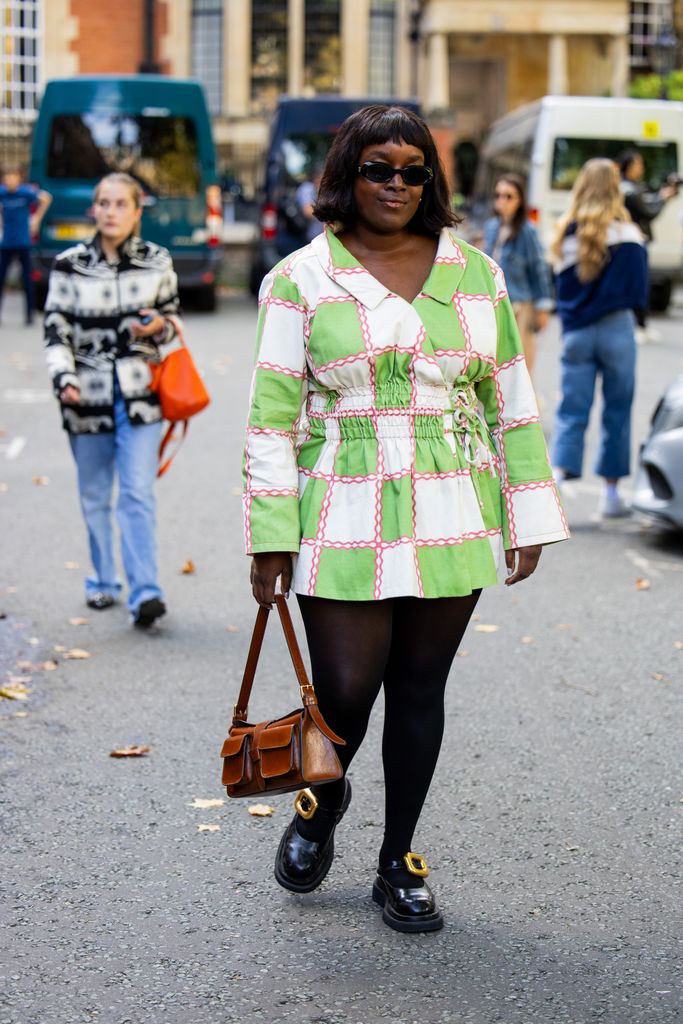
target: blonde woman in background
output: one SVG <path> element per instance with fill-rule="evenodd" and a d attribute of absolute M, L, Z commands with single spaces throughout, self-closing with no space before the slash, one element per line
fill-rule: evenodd
<path fill-rule="evenodd" d="M 556 277 L 556 302 L 562 326 L 561 399 L 557 412 L 552 457 L 557 482 L 582 475 L 584 437 L 594 397 L 596 378 L 601 377 L 603 400 L 600 444 L 594 471 L 606 482 L 598 510 L 605 517 L 621 516 L 629 512 L 617 490 L 619 479 L 629 474 L 631 405 L 634 391 L 636 354 L 634 313 L 647 308 L 648 294 L 647 257 L 642 234 L 626 211 L 620 189 L 619 172 L 613 161 L 596 158 L 585 163 L 575 183 L 569 211 L 558 224 L 552 247 Z"/>

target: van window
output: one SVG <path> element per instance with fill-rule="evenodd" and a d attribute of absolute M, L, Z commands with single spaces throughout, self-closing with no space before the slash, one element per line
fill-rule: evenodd
<path fill-rule="evenodd" d="M 678 150 L 676 142 L 642 145 L 626 139 L 555 138 L 551 175 L 551 189 L 570 191 L 585 161 L 597 157 L 615 160 L 624 150 L 635 149 L 642 155 L 645 166 L 645 180 L 650 187 L 657 190 L 669 175 L 678 173 Z"/>
<path fill-rule="evenodd" d="M 165 116 L 137 116 L 96 112 L 55 116 L 52 122 L 48 150 L 47 177 L 97 180 L 107 174 L 116 171 L 129 173 L 151 194 L 162 197 L 192 197 L 200 190 L 200 173 L 195 123 L 189 118 Z"/>
<path fill-rule="evenodd" d="M 282 141 L 282 148 L 285 171 L 290 182 L 300 183 L 310 178 L 316 167 L 321 167 L 324 163 L 332 141 L 332 137 L 329 132 L 321 133 L 313 133 L 291 135 Z"/>

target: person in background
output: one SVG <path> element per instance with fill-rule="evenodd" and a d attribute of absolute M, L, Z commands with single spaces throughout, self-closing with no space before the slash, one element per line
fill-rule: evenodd
<path fill-rule="evenodd" d="M 519 330 L 528 370 L 533 375 L 537 348 L 536 333 L 546 328 L 553 303 L 550 272 L 537 233 L 528 219 L 524 180 L 518 175 L 511 173 L 500 177 L 495 185 L 494 200 L 495 216 L 489 219 L 484 226 L 483 248 L 502 268 Z"/>
<path fill-rule="evenodd" d="M 86 604 L 97 611 L 112 607 L 122 589 L 115 566 L 112 509 L 113 481 L 118 474 L 117 518 L 120 530 L 123 563 L 129 585 L 128 608 L 137 627 L 148 627 L 167 611 L 157 579 L 155 486 L 162 421 L 158 397 L 150 388 L 150 364 L 164 358 L 179 329 L 177 283 L 169 251 L 139 237 L 142 195 L 139 184 L 127 174 L 113 173 L 102 179 L 95 190 L 93 208 L 97 231 L 92 241 L 73 246 L 57 256 L 50 274 L 45 316 L 45 336 L 47 363 L 77 468 L 81 506 L 88 532 L 93 572 L 85 581 Z"/>
<path fill-rule="evenodd" d="M 32 239 L 38 232 L 42 219 L 52 200 L 51 194 L 25 182 L 20 167 L 7 167 L 4 171 L 0 188 L 0 208 L 2 215 L 2 239 L 0 243 L 0 303 L 1 305 L 7 271 L 16 258 L 21 265 L 23 286 L 25 295 L 25 324 L 32 324 L 34 310 L 34 293 L 31 275 L 31 260 L 30 256 Z"/>
<path fill-rule="evenodd" d="M 649 190 L 644 180 L 645 166 L 642 155 L 636 149 L 626 149 L 617 158 L 621 181 L 621 188 L 625 206 L 635 224 L 637 224 L 648 244 L 653 240 L 652 224 L 659 215 L 667 202 L 678 194 L 678 184 L 666 181 L 657 191 Z M 658 332 L 647 324 L 647 306 L 637 314 L 636 338 L 641 343 L 660 340 Z"/>
<path fill-rule="evenodd" d="M 310 179 L 303 182 L 298 186 L 295 196 L 296 206 L 305 219 L 306 223 L 305 236 L 305 241 L 310 242 L 323 231 L 323 224 L 315 217 L 314 210 L 322 175 L 322 168 L 316 168 L 313 172 Z"/>
<path fill-rule="evenodd" d="M 556 430 L 551 450 L 556 481 L 581 477 L 585 434 L 594 397 L 596 378 L 602 377 L 603 404 L 601 437 L 595 472 L 606 481 L 598 510 L 603 517 L 621 516 L 629 512 L 617 490 L 619 480 L 630 472 L 630 417 L 634 390 L 636 357 L 634 312 L 646 309 L 648 294 L 647 255 L 641 230 L 633 224 L 623 202 L 617 167 L 610 159 L 590 159 L 582 169 L 574 185 L 569 212 L 559 221 L 552 247 L 556 277 L 557 308 L 562 325 L 561 398 L 556 415 Z"/>

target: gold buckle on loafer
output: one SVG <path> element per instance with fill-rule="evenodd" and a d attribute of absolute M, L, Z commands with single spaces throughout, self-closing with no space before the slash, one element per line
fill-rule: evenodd
<path fill-rule="evenodd" d="M 298 792 L 294 804 L 295 810 L 304 820 L 308 820 L 312 818 L 316 812 L 319 806 L 318 801 L 314 793 L 309 789 L 303 789 Z"/>
<path fill-rule="evenodd" d="M 406 853 L 403 859 L 406 867 L 409 872 L 414 875 L 422 878 L 427 877 L 429 873 L 429 869 L 425 860 L 421 855 L 413 852 Z"/>

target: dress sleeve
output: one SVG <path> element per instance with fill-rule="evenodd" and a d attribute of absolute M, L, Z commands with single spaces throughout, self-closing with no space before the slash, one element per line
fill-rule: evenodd
<path fill-rule="evenodd" d="M 243 464 L 245 542 L 247 554 L 273 551 L 298 552 L 300 543 L 300 527 L 297 466 L 295 444 L 306 391 L 305 330 L 307 307 L 296 284 L 285 273 L 271 272 L 264 281 L 260 292 L 256 361 L 251 387 L 250 404 Z"/>
<path fill-rule="evenodd" d="M 48 371 L 52 379 L 54 391 L 58 396 L 67 385 L 81 387 L 76 369 L 72 342 L 74 318 L 74 291 L 69 262 L 56 257 L 49 276 L 48 292 L 45 304 L 44 333 Z"/>
<path fill-rule="evenodd" d="M 496 267 L 494 275 L 497 352 L 492 374 L 477 385 L 477 394 L 484 407 L 485 417 L 495 443 L 500 461 L 503 540 L 506 549 L 557 542 L 568 538 L 569 531 L 551 468 L 534 392 L 526 365 L 513 310 L 506 291 L 502 271 Z"/>

